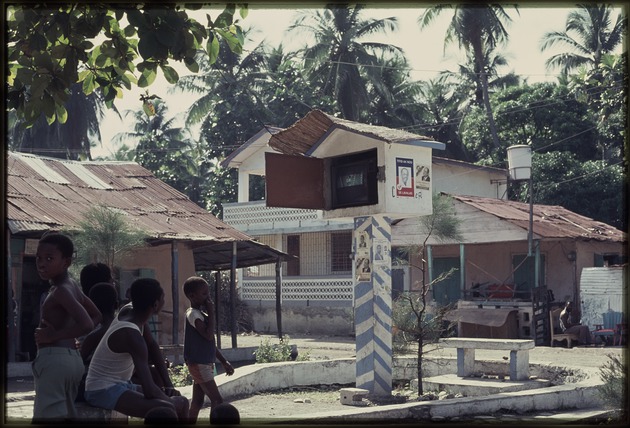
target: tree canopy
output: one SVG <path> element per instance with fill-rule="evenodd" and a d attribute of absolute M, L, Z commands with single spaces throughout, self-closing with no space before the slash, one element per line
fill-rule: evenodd
<path fill-rule="evenodd" d="M 64 124 L 68 117 L 67 104 L 73 84 L 80 83 L 86 96 L 99 89 L 107 106 L 111 107 L 115 99 L 122 96 L 122 88 L 131 89 L 132 84 L 142 88 L 150 86 L 160 71 L 169 83 L 176 83 L 180 77 L 169 61 L 183 62 L 191 72 L 197 72 L 199 67 L 195 56 L 202 50 L 213 64 L 219 54 L 220 40 L 224 40 L 231 50 L 238 52 L 242 51 L 243 37 L 239 19 L 234 19 L 238 7 L 241 18 L 246 18 L 248 9 L 246 5 L 227 4 L 222 12 L 213 20 L 208 13 L 206 26 L 190 17 L 187 10 L 200 9 L 202 5 L 189 5 L 186 9 L 176 3 L 142 4 L 125 4 L 87 3 L 13 5 L 7 8 L 7 107 L 16 111 L 29 127 L 43 114 L 49 125 L 56 121 Z"/>

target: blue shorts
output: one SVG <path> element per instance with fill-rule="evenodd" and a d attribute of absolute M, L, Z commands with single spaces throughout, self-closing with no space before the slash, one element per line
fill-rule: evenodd
<path fill-rule="evenodd" d="M 84 395 L 86 402 L 93 406 L 108 409 L 114 409 L 121 395 L 127 391 L 140 391 L 140 386 L 129 382 L 123 382 L 104 389 L 89 391 L 85 391 Z"/>

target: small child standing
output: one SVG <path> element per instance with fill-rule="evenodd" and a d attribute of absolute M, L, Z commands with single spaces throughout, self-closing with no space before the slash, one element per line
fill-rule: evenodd
<path fill-rule="evenodd" d="M 184 281 L 183 290 L 191 305 L 186 312 L 184 347 L 184 360 L 194 381 L 192 397 L 189 414 L 189 423 L 194 424 L 197 420 L 198 414 L 204 402 L 206 395 L 211 401 L 211 410 L 223 402 L 214 377 L 214 365 L 217 358 L 221 362 L 228 377 L 234 373 L 234 369 L 217 348 L 214 333 L 214 307 L 209 295 L 209 286 L 204 278 L 193 276 Z"/>

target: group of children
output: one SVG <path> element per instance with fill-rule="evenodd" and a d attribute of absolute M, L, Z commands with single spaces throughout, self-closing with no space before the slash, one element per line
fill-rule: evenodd
<path fill-rule="evenodd" d="M 81 289 L 68 273 L 74 252 L 73 240 L 60 233 L 49 233 L 40 239 L 36 255 L 37 270 L 41 278 L 50 283 L 50 288 L 42 302 L 40 322 L 35 331 L 37 354 L 32 366 L 35 386 L 34 423 L 51 422 L 69 422 L 76 419 L 75 400 L 84 400 L 92 406 L 115 410 L 126 415 L 143 418 L 147 424 L 157 421 L 177 421 L 195 424 L 206 395 L 211 401 L 211 422 L 218 423 L 239 423 L 238 410 L 223 401 L 214 378 L 214 365 L 217 358 L 221 362 L 228 377 L 234 373 L 234 369 L 217 348 L 215 338 L 214 307 L 209 295 L 209 285 L 202 277 L 192 277 L 185 281 L 183 290 L 190 302 L 186 315 L 184 346 L 184 358 L 194 382 L 191 402 L 172 386 L 165 361 L 148 325 L 149 318 L 160 312 L 164 304 L 164 292 L 157 279 L 141 278 L 133 282 L 129 290 L 130 302 L 118 309 L 118 297 L 108 266 L 101 264 L 90 264 L 81 271 Z"/>

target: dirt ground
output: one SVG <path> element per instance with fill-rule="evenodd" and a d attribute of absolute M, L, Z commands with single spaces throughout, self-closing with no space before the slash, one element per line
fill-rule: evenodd
<path fill-rule="evenodd" d="M 342 405 L 339 400 L 339 389 L 355 385 L 321 385 L 308 387 L 293 388 L 265 393 L 259 393 L 246 397 L 237 397 L 229 401 L 238 408 L 243 420 L 272 419 L 339 410 L 347 410 L 350 406 Z M 543 364 L 573 368 L 587 368 L 592 372 L 606 363 L 608 354 L 624 355 L 625 347 L 583 348 L 536 347 L 530 354 L 530 363 Z M 350 336 L 334 336 L 302 335 L 288 338 L 289 343 L 297 346 L 299 355 L 308 355 L 310 360 L 346 358 L 355 356 L 355 338 Z M 32 378 L 12 378 L 7 382 L 5 399 L 7 415 L 24 419 L 30 418 L 32 414 L 33 386 Z M 278 337 L 273 335 L 241 334 L 236 338 L 238 347 L 258 346 L 266 340 L 273 344 L 278 343 Z M 501 359 L 495 352 L 478 350 L 477 359 Z M 207 424 L 210 410 L 209 405 L 200 412 L 199 423 Z M 431 355 L 455 357 L 455 349 L 442 349 Z M 223 348 L 231 346 L 231 337 L 223 334 L 221 339 Z"/>

